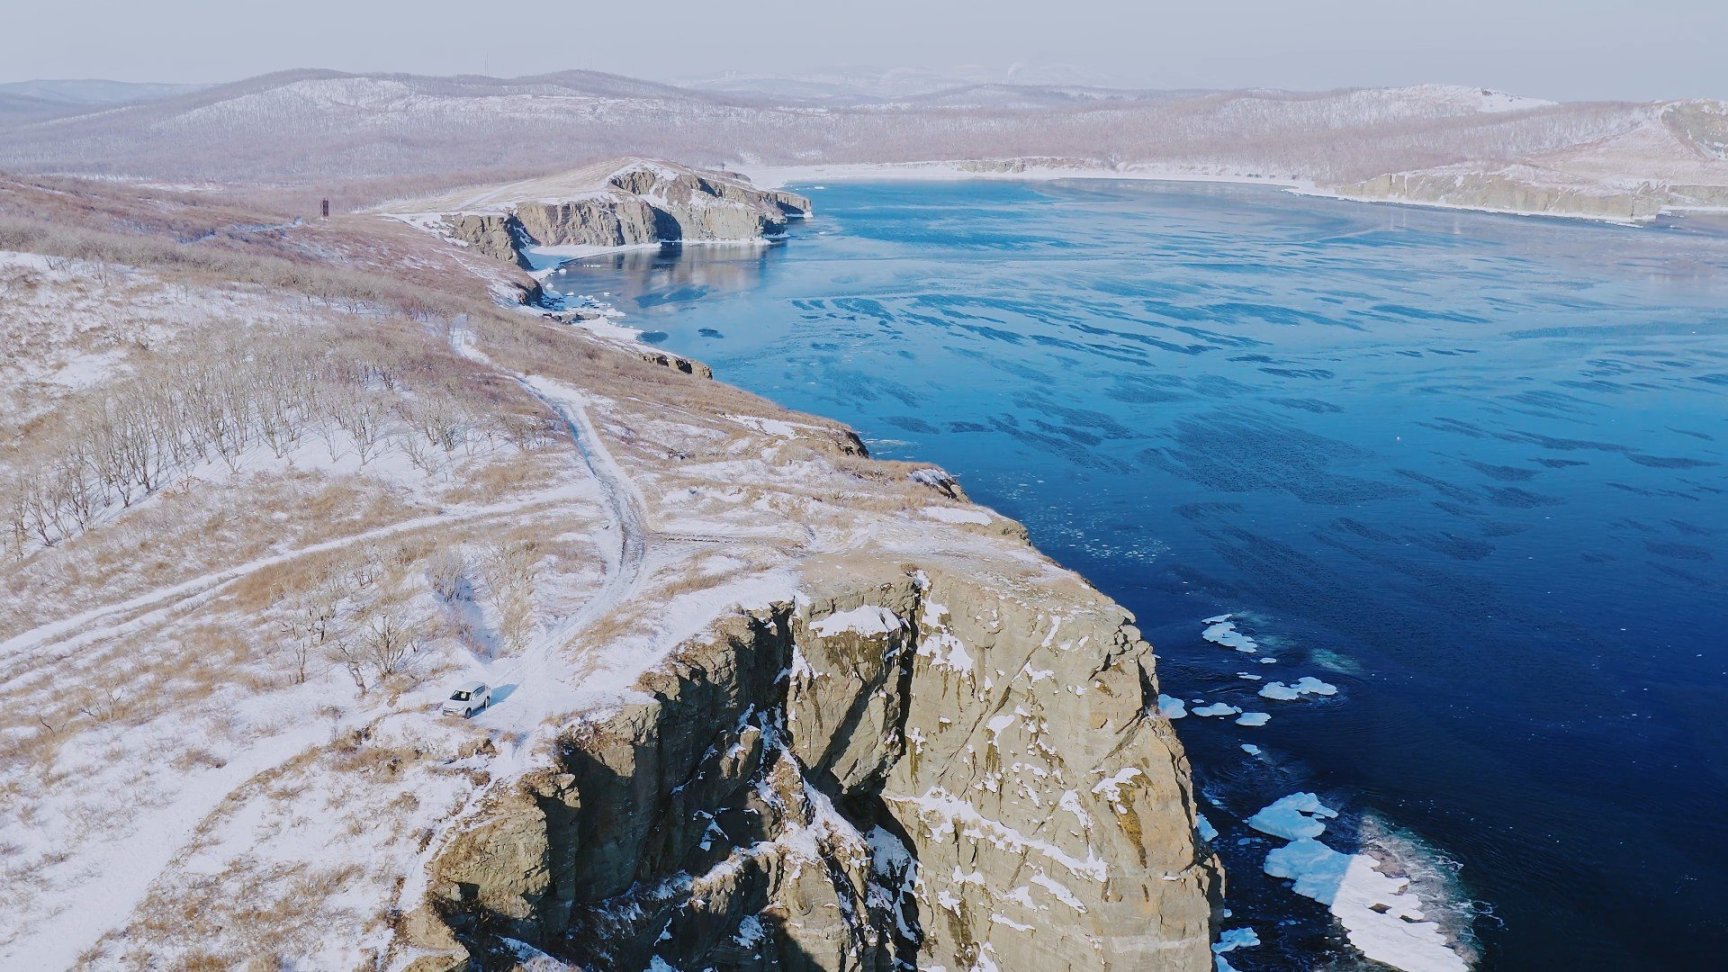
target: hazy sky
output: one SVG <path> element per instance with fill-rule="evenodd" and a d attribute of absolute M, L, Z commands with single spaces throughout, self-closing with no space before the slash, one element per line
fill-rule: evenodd
<path fill-rule="evenodd" d="M 944 69 L 965 64 L 1000 73 L 1017 63 L 1067 65 L 1100 80 L 1144 86 L 1324 88 L 1439 81 L 1475 84 L 1554 99 L 1728 97 L 1728 0 L 1236 0 L 1112 0 L 851 0 L 617 0 L 508 5 L 470 0 L 309 0 L 276 4 L 250 0 L 82 0 L 74 4 L 0 0 L 0 80 L 91 77 L 141 81 L 224 81 L 294 67 L 514 76 L 580 67 L 667 80 L 724 73 L 800 73 L 838 64 Z"/>

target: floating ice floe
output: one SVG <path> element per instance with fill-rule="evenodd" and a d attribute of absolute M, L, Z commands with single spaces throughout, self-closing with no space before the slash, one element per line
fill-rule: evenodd
<path fill-rule="evenodd" d="M 1212 946 L 1213 951 L 1220 954 L 1229 952 L 1240 948 L 1250 948 L 1260 945 L 1260 940 L 1256 932 L 1252 928 L 1229 929 L 1221 933 L 1218 943 Z"/>
<path fill-rule="evenodd" d="M 1240 714 L 1242 710 L 1223 702 L 1219 702 L 1198 707 L 1192 710 L 1194 715 L 1202 717 L 1218 717 L 1236 715 Z"/>
<path fill-rule="evenodd" d="M 1196 831 L 1202 840 L 1209 843 L 1215 840 L 1220 833 L 1204 814 L 1196 814 Z"/>
<path fill-rule="evenodd" d="M 1262 680 L 1262 676 L 1247 672 L 1238 672 L 1236 677 L 1243 679 L 1253 681 L 1258 681 Z"/>
<path fill-rule="evenodd" d="M 1263 657 L 1258 660 L 1260 664 L 1274 664 L 1277 662 L 1277 658 L 1268 657 Z"/>
<path fill-rule="evenodd" d="M 1253 727 L 1265 726 L 1269 721 L 1271 717 L 1268 713 L 1260 712 L 1244 712 L 1240 717 L 1235 720 L 1238 725 Z"/>
<path fill-rule="evenodd" d="M 1260 747 L 1254 744 L 1244 743 L 1240 748 L 1246 753 L 1252 756 L 1257 756 L 1261 755 L 1262 751 Z"/>
<path fill-rule="evenodd" d="M 1185 703 L 1182 699 L 1160 694 L 1158 698 L 1158 711 L 1164 718 L 1173 720 L 1186 717 L 1188 713 Z"/>
<path fill-rule="evenodd" d="M 1215 957 L 1215 972 L 1236 972 L 1224 957 L 1224 954 L 1238 949 L 1256 947 L 1261 943 L 1254 929 L 1243 928 L 1226 930 L 1221 934 L 1218 942 L 1211 947 Z"/>
<path fill-rule="evenodd" d="M 1238 631 L 1227 614 L 1213 619 L 1207 619 L 1208 627 L 1202 632 L 1202 638 L 1206 641 L 1246 653 L 1257 653 L 1257 644 L 1254 639 Z"/>
<path fill-rule="evenodd" d="M 1409 880 L 1380 873 L 1380 862 L 1367 854 L 1343 854 L 1306 835 L 1268 853 L 1263 869 L 1271 876 L 1293 880 L 1295 892 L 1326 905 L 1344 927 L 1351 944 L 1370 959 L 1407 972 L 1467 972 L 1468 964 L 1450 945 L 1438 924 L 1424 920 L 1421 900 L 1408 890 Z"/>
<path fill-rule="evenodd" d="M 1289 686 L 1279 680 L 1268 683 L 1259 690 L 1259 695 L 1266 698 L 1285 701 L 1294 700 L 1301 696 L 1310 694 L 1324 696 L 1336 695 L 1337 687 L 1312 676 L 1305 676 Z"/>
<path fill-rule="evenodd" d="M 1323 804 L 1315 793 L 1299 792 L 1285 796 L 1257 812 L 1246 821 L 1250 827 L 1270 835 L 1293 841 L 1298 839 L 1318 837 L 1326 829 L 1322 818 L 1336 818 L 1337 812 Z"/>

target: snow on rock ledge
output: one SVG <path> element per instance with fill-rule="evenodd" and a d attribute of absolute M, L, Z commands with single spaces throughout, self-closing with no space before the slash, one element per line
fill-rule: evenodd
<path fill-rule="evenodd" d="M 1221 881 L 1215 858 L 1197 842 L 1193 797 L 1182 749 L 1157 711 L 1151 651 L 1119 609 L 1077 582 L 981 580 L 960 567 L 853 564 L 795 601 L 734 616 L 638 685 L 652 700 L 568 729 L 559 764 L 526 781 L 434 861 L 426 906 L 408 921 L 429 951 L 420 972 L 529 947 L 588 968 L 735 967 L 739 943 L 748 941 L 752 965 L 831 969 L 921 967 L 1021 969 L 1190 969 L 1210 966 L 1211 921 Z M 937 663 L 943 653 L 971 659 L 965 672 Z"/>

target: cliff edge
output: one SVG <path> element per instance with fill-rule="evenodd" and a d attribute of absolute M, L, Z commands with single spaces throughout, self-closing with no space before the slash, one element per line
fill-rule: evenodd
<path fill-rule="evenodd" d="M 590 250 L 685 242 L 760 241 L 783 235 L 790 219 L 807 217 L 812 209 L 808 199 L 788 191 L 756 188 L 742 175 L 699 170 L 669 162 L 638 159 L 598 165 L 522 182 L 480 188 L 390 205 L 391 214 L 490 256 L 531 270 L 541 265 L 536 256 L 552 260 Z"/>
<path fill-rule="evenodd" d="M 1209 968 L 1211 906 L 1222 892 L 1216 859 L 1196 841 L 1188 768 L 1168 724 L 1155 715 L 1151 651 L 1118 608 L 1074 582 L 1043 590 L 975 576 L 960 564 L 923 568 L 883 561 L 852 564 L 811 586 L 819 595 L 733 616 L 640 683 L 650 698 L 603 719 L 568 726 L 553 764 L 502 794 L 434 859 L 418 943 L 434 950 L 412 966 L 420 972 L 507 963 L 527 947 L 585 968 L 1150 970 Z"/>

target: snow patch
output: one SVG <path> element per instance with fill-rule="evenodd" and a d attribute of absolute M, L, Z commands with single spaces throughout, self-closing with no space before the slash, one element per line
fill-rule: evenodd
<path fill-rule="evenodd" d="M 985 511 L 975 508 L 965 508 L 932 506 L 924 508 L 920 511 L 921 515 L 929 519 L 951 524 L 963 524 L 986 525 L 992 522 L 992 517 Z"/>
<path fill-rule="evenodd" d="M 826 637 L 844 632 L 848 632 L 871 636 L 891 633 L 902 629 L 904 623 L 888 609 L 877 606 L 867 605 L 826 616 L 812 623 L 809 629 L 815 634 Z"/>

